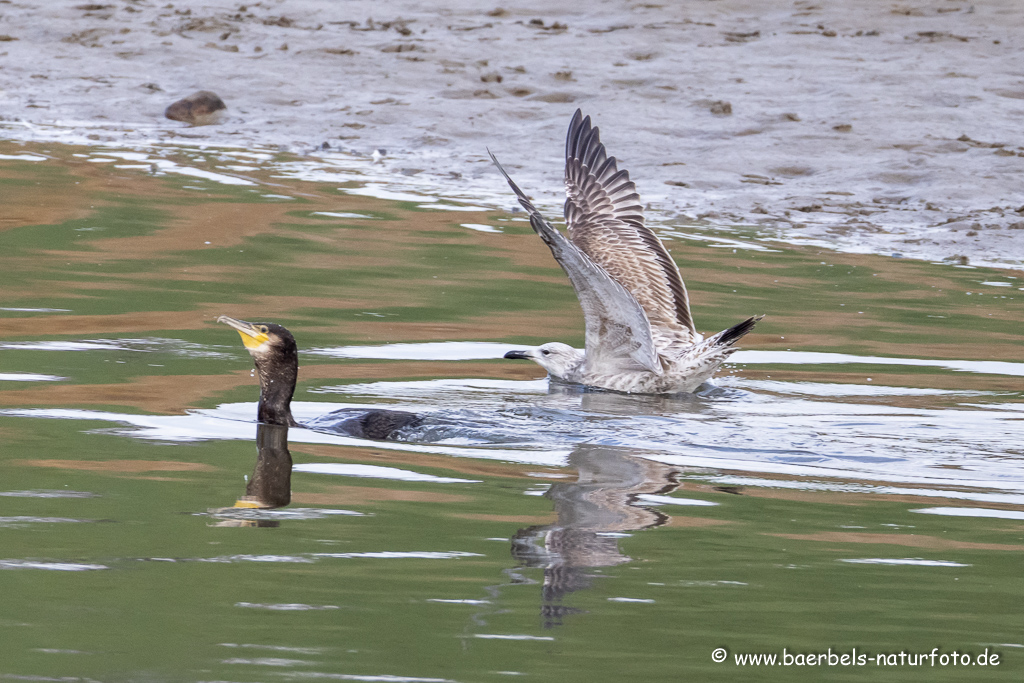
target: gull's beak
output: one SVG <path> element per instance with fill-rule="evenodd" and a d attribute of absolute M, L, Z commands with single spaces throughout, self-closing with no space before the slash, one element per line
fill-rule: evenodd
<path fill-rule="evenodd" d="M 513 350 L 508 352 L 504 356 L 505 359 L 530 359 L 529 351 Z"/>
<path fill-rule="evenodd" d="M 238 331 L 242 339 L 243 343 L 247 349 L 257 349 L 267 342 L 269 337 L 263 325 L 251 323 L 244 321 L 231 318 L 227 316 L 221 316 L 217 318 L 217 322 L 226 324 Z"/>

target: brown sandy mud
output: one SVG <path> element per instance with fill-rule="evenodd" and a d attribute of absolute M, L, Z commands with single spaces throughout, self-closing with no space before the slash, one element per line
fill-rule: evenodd
<path fill-rule="evenodd" d="M 691 3 L 614 2 L 583 5 L 562 0 L 486 6 L 465 0 L 433 5 L 402 0 L 211 2 L 126 1 L 80 4 L 8 0 L 0 3 L 0 131 L 9 139 L 144 145 L 158 141 L 197 145 L 266 146 L 330 159 L 339 155 L 365 160 L 367 172 L 387 182 L 414 179 L 422 186 L 494 206 L 511 204 L 485 154 L 487 146 L 508 162 L 523 186 L 553 213 L 560 202 L 561 142 L 568 119 L 577 105 L 594 117 L 611 152 L 630 170 L 657 223 L 687 223 L 712 228 L 753 225 L 759 235 L 853 251 L 1019 268 L 1024 256 L 1024 50 L 1024 16 L 1015 0 L 974 3 L 951 0 L 834 2 L 725 0 Z M 162 118 L 167 105 L 202 88 L 214 91 L 228 104 L 221 124 L 196 128 Z"/>

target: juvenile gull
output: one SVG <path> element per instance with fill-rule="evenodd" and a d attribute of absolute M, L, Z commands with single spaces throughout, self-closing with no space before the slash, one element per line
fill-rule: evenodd
<path fill-rule="evenodd" d="M 659 394 L 695 391 L 737 348 L 733 345 L 764 316 L 754 316 L 706 339 L 696 331 L 690 311 L 687 292 L 677 266 L 657 236 L 645 224 L 639 196 L 626 170 L 618 170 L 615 158 L 607 156 L 598 129 L 577 109 L 567 134 L 565 180 L 567 197 L 564 209 L 568 238 L 548 223 L 511 178 L 491 152 L 490 156 L 530 216 L 530 222 L 568 276 L 583 309 L 585 324 L 585 353 L 558 342 L 547 343 L 536 349 L 506 353 L 505 358 L 532 359 L 558 380 L 629 393 Z"/>

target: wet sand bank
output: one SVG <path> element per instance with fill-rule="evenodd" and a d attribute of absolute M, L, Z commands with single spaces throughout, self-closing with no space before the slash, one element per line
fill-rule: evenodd
<path fill-rule="evenodd" d="M 553 216 L 560 204 L 562 138 L 576 106 L 594 117 L 611 152 L 629 169 L 657 222 L 695 222 L 711 227 L 755 225 L 760 234 L 860 251 L 957 262 L 1017 265 L 1024 261 L 1024 38 L 1024 13 L 1010 0 L 970 4 L 956 1 L 839 3 L 726 0 L 686 3 L 521 3 L 507 8 L 462 1 L 433 7 L 411 2 L 125 2 L 75 4 L 0 2 L 0 136 L 17 139 L 136 145 L 164 142 L 272 147 L 302 154 L 358 156 L 376 179 L 408 180 L 502 207 L 512 203 L 484 151 L 489 146 Z M 213 90 L 228 104 L 225 118 L 218 125 L 191 127 L 162 117 L 168 104 L 199 89 Z"/>

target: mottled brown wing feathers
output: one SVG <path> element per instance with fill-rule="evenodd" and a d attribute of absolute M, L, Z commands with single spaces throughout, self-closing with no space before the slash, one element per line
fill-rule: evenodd
<path fill-rule="evenodd" d="M 660 375 L 663 369 L 659 360 L 651 326 L 642 307 L 631 293 L 562 233 L 548 223 L 508 174 L 492 153 L 491 159 L 516 194 L 520 203 L 529 214 L 532 227 L 547 245 L 569 278 L 582 308 L 586 327 L 586 368 L 591 371 L 609 374 L 645 370 Z"/>
<path fill-rule="evenodd" d="M 564 211 L 571 241 L 634 295 L 650 319 L 656 338 L 668 342 L 691 342 L 696 335 L 690 312 L 687 292 L 677 267 L 661 241 L 644 223 L 642 204 L 627 171 L 618 169 L 616 159 L 607 155 L 598 130 L 578 109 L 570 124 L 566 144 L 565 178 L 567 197 Z"/>

